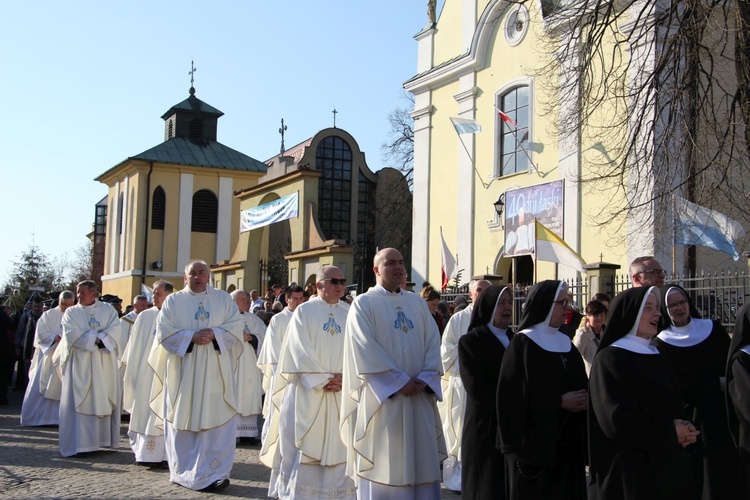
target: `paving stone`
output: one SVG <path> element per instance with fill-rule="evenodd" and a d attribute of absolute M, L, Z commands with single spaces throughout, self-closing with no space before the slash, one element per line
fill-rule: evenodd
<path fill-rule="evenodd" d="M 10 405 L 0 407 L 0 497 L 16 499 L 35 499 L 60 498 L 143 499 L 166 498 L 183 499 L 215 497 L 206 493 L 196 492 L 170 482 L 168 470 L 153 470 L 134 464 L 134 457 L 127 438 L 127 423 L 123 421 L 119 448 L 88 453 L 78 457 L 62 458 L 59 453 L 57 427 L 20 427 L 19 418 L 23 393 L 9 391 Z M 221 491 L 221 495 L 254 499 L 266 499 L 270 470 L 258 462 L 259 446 L 238 445 L 228 488 Z M 442 499 L 454 500 L 460 498 L 458 494 L 443 489 Z"/>

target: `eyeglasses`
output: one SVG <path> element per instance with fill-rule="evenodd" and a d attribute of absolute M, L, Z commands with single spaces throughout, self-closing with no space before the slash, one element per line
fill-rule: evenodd
<path fill-rule="evenodd" d="M 674 309 L 672 308 L 680 307 L 688 303 L 688 300 L 684 299 L 675 303 L 667 305 L 667 309 Z"/>
<path fill-rule="evenodd" d="M 667 273 L 667 271 L 663 269 L 649 269 L 640 272 L 637 274 L 652 274 L 655 276 L 662 277 L 666 277 Z"/>
<path fill-rule="evenodd" d="M 328 278 L 324 279 L 320 281 L 329 281 L 331 284 L 336 285 L 346 285 L 346 279 Z"/>
<path fill-rule="evenodd" d="M 563 299 L 561 300 L 553 301 L 553 304 L 560 304 L 563 309 L 566 309 L 570 303 L 569 299 Z"/>

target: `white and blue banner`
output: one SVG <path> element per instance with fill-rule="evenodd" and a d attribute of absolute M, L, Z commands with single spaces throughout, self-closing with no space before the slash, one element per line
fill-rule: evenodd
<path fill-rule="evenodd" d="M 733 256 L 736 262 L 740 257 L 735 243 L 745 235 L 745 231 L 741 224 L 721 213 L 695 204 L 681 197 L 675 197 L 675 244 L 692 245 L 707 247 Z"/>
<path fill-rule="evenodd" d="M 245 232 L 272 224 L 276 222 L 298 217 L 299 192 L 297 192 L 266 204 L 245 210 L 241 212 L 241 232 Z"/>
<path fill-rule="evenodd" d="M 482 131 L 482 127 L 476 120 L 467 118 L 454 117 L 450 117 L 450 121 L 451 121 L 457 134 L 471 134 L 478 133 Z"/>

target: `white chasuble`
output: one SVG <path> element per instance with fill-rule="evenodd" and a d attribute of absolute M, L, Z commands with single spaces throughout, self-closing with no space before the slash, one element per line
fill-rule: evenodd
<path fill-rule="evenodd" d="M 156 325 L 159 309 L 155 306 L 144 311 L 139 314 L 133 327 L 123 360 L 125 367 L 123 398 L 123 409 L 130 414 L 128 433 L 134 451 L 138 461 L 162 461 L 161 457 L 154 460 L 138 459 L 139 454 L 153 456 L 152 452 L 160 451 L 159 456 L 164 454 L 163 440 L 149 440 L 148 437 L 163 437 L 163 422 L 150 407 L 150 395 L 155 373 L 149 365 L 147 360 L 155 342 Z M 146 448 L 155 448 L 150 450 Z"/>
<path fill-rule="evenodd" d="M 444 373 L 441 382 L 443 400 L 437 404 L 442 423 L 449 459 L 443 463 L 443 479 L 447 487 L 454 491 L 461 491 L 461 475 L 459 462 L 461 458 L 461 441 L 465 408 L 466 394 L 459 371 L 458 344 L 460 338 L 467 333 L 474 305 L 469 306 L 453 315 L 446 326 L 441 343 L 441 360 Z"/>
<path fill-rule="evenodd" d="M 261 414 L 262 404 L 262 375 L 257 363 L 256 351 L 249 342 L 244 342 L 244 349 L 239 359 L 236 374 L 238 413 L 239 413 L 237 433 L 237 437 L 255 437 L 259 435 L 257 426 L 258 420 L 257 415 Z M 241 314 L 244 323 L 243 333 L 252 334 L 257 340 L 259 349 L 261 348 L 264 340 L 266 327 L 263 321 L 255 315 L 250 313 Z"/>
<path fill-rule="evenodd" d="M 61 390 L 61 379 L 53 367 L 52 358 L 58 343 L 58 337 L 62 336 L 62 313 L 58 307 L 43 313 L 36 323 L 34 346 L 35 350 L 29 370 L 29 379 L 22 406 L 20 418 L 21 426 L 57 425 L 59 421 L 59 402 Z"/>
<path fill-rule="evenodd" d="M 44 356 L 39 365 L 40 372 L 39 391 L 45 398 L 57 400 L 59 401 L 61 393 L 61 380 L 60 375 L 53 362 L 55 353 L 62 337 L 62 320 L 63 314 L 59 306 L 44 313 L 37 324 L 37 328 L 35 338 L 35 345 L 41 352 Z"/>
<path fill-rule="evenodd" d="M 281 459 L 278 487 L 278 498 L 354 498 L 356 493 L 354 483 L 346 474 L 346 450 L 341 439 L 339 427 L 340 417 L 341 392 L 327 392 L 324 387 L 335 374 L 343 372 L 344 333 L 349 305 L 341 301 L 330 305 L 322 299 L 300 305 L 295 311 L 286 332 L 285 348 L 279 361 L 278 370 L 279 377 L 287 380 L 286 392 L 280 412 L 279 444 Z"/>
<path fill-rule="evenodd" d="M 237 405 L 235 375 L 236 363 L 243 350 L 242 334 L 244 323 L 235 303 L 226 292 L 208 287 L 204 293 L 195 294 L 188 287 L 167 297 L 157 318 L 156 341 L 148 360 L 155 373 L 151 394 L 151 407 L 164 421 L 165 442 L 169 464 L 171 481 L 195 490 L 201 489 L 220 479 L 228 478 L 232 468 L 236 445 L 235 441 Z M 216 336 L 214 341 L 204 345 L 192 344 L 193 333 L 210 327 Z"/>
<path fill-rule="evenodd" d="M 120 353 L 119 360 L 122 361 L 124 356 L 127 349 L 127 344 L 128 344 L 132 334 L 133 328 L 139 314 L 133 310 L 128 313 L 124 315 L 120 318 L 121 335 L 123 348 Z"/>
<path fill-rule="evenodd" d="M 63 336 L 55 354 L 62 376 L 62 386 L 60 404 L 59 433 L 60 451 L 62 456 L 70 456 L 84 452 L 95 451 L 103 447 L 119 447 L 120 405 L 119 397 L 120 385 L 117 364 L 117 355 L 120 340 L 120 328 L 116 310 L 111 305 L 97 301 L 90 306 L 76 305 L 67 309 L 62 318 Z M 102 349 L 96 343 L 97 339 L 102 343 Z"/>
<path fill-rule="evenodd" d="M 258 358 L 258 366 L 261 370 L 263 374 L 263 390 L 265 394 L 269 395 L 272 391 L 273 384 L 272 379 L 275 374 L 286 330 L 292 316 L 293 312 L 285 307 L 281 312 L 274 315 L 271 319 L 266 331 L 266 335 L 262 346 L 259 351 Z M 265 402 L 263 412 L 264 416 L 268 421 L 268 416 L 267 412 L 270 398 L 267 397 Z"/>
<path fill-rule="evenodd" d="M 286 330 L 294 313 L 286 307 L 283 311 L 273 316 L 266 331 L 266 336 L 259 355 L 258 364 L 263 373 L 263 389 L 266 395 L 263 408 L 264 422 L 261 437 L 262 445 L 259 457 L 260 462 L 271 469 L 268 497 L 278 498 L 277 485 L 281 460 L 278 448 L 279 428 L 279 414 L 286 387 L 286 378 L 277 375 L 278 362 L 282 352 L 286 349 Z"/>
<path fill-rule="evenodd" d="M 163 422 L 150 407 L 150 395 L 155 373 L 147 361 L 155 341 L 156 321 L 160 310 L 155 306 L 139 313 L 132 328 L 122 361 L 125 366 L 123 396 L 123 409 L 130 414 L 128 437 L 137 462 L 161 462 L 167 459 L 164 437 Z"/>
<path fill-rule="evenodd" d="M 389 293 L 379 285 L 355 299 L 348 317 L 345 337 L 341 432 L 348 451 L 347 474 L 362 481 L 411 489 L 421 484 L 437 482 L 439 490 L 440 475 L 439 462 L 446 458 L 446 447 L 435 399 L 441 399 L 440 377 L 442 373 L 439 332 L 424 300 L 414 293 Z M 413 377 L 422 381 L 429 387 L 410 397 L 406 397 L 398 391 Z"/>
<path fill-rule="evenodd" d="M 72 367 L 72 380 L 63 380 L 63 384 L 72 384 L 76 411 L 85 415 L 109 416 L 119 404 L 118 392 L 119 384 L 117 357 L 121 343 L 119 320 L 115 309 L 110 305 L 96 300 L 91 306 L 85 306 L 78 304 L 67 309 L 62 319 L 63 335 L 58 351 L 60 351 L 60 370 L 67 374 L 66 368 L 69 363 Z M 96 344 L 96 340 L 100 340 L 104 347 L 100 349 Z"/>
<path fill-rule="evenodd" d="M 450 319 L 443 334 L 441 345 L 441 358 L 443 370 L 442 383 L 443 401 L 437 404 L 442 419 L 447 448 L 449 455 L 460 459 L 461 440 L 466 393 L 459 373 L 458 344 L 460 338 L 467 333 L 473 308 L 470 304 L 468 307 L 453 315 Z"/>
<path fill-rule="evenodd" d="M 235 304 L 226 292 L 208 287 L 205 293 L 195 294 L 186 288 L 167 297 L 157 318 L 156 341 L 162 349 L 153 348 L 148 361 L 156 373 L 151 408 L 159 414 L 162 410 L 154 403 L 159 400 L 162 385 L 166 413 L 160 416 L 179 430 L 198 432 L 225 424 L 237 414 L 237 401 L 234 374 L 236 363 L 243 350 L 242 334 L 244 322 Z M 216 344 L 191 345 L 194 332 L 210 327 L 214 332 Z"/>

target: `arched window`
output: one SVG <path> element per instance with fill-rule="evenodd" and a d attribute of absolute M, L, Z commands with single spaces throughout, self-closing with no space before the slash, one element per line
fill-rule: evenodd
<path fill-rule="evenodd" d="M 205 188 L 196 192 L 193 197 L 192 208 L 192 225 L 191 229 L 193 232 L 216 233 L 217 229 L 218 205 L 218 200 L 215 194 Z"/>
<path fill-rule="evenodd" d="M 166 199 L 164 190 L 161 186 L 157 186 L 153 193 L 152 202 L 151 230 L 152 229 L 164 230 L 165 220 Z"/>
<path fill-rule="evenodd" d="M 497 137 L 499 149 L 498 159 L 499 163 L 496 168 L 496 176 L 504 176 L 529 170 L 529 126 L 530 121 L 529 86 L 525 85 L 513 88 L 498 96 L 496 105 L 498 110 L 502 111 L 504 115 L 497 113 Z"/>
<path fill-rule="evenodd" d="M 316 169 L 322 173 L 319 182 L 318 209 L 318 217 L 322 231 L 327 239 L 336 239 L 351 240 L 350 227 L 351 214 L 352 166 L 352 155 L 350 147 L 342 138 L 334 136 L 328 136 L 321 141 L 316 150 Z"/>

